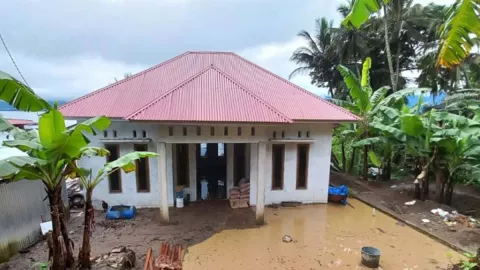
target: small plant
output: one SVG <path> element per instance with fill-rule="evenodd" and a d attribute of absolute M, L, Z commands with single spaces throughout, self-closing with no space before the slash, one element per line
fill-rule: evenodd
<path fill-rule="evenodd" d="M 461 269 L 464 270 L 478 270 L 479 268 L 479 259 L 476 254 L 470 253 L 464 253 L 463 255 L 469 259 L 467 260 L 462 260 L 460 264 Z"/>
<path fill-rule="evenodd" d="M 50 262 L 38 262 L 34 264 L 33 264 L 32 268 L 37 268 L 41 270 L 48 270 L 50 267 Z"/>

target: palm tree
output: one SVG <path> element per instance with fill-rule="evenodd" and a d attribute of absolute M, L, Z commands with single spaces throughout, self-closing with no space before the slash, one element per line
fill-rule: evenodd
<path fill-rule="evenodd" d="M 334 97 L 334 89 L 338 87 L 341 81 L 341 78 L 335 68 L 339 62 L 339 58 L 331 45 L 332 41 L 332 27 L 333 21 L 329 21 L 325 17 L 316 20 L 316 34 L 313 38 L 309 32 L 303 30 L 297 35 L 307 42 L 307 46 L 300 47 L 294 51 L 291 57 L 291 61 L 295 62 L 299 67 L 292 72 L 289 77 L 290 79 L 299 74 L 304 73 L 308 73 L 312 80 L 312 84 L 323 87 L 328 87 L 330 96 Z"/>

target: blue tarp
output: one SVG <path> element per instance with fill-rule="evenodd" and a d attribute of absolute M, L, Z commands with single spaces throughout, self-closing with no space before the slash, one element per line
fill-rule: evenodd
<path fill-rule="evenodd" d="M 345 195 L 346 197 L 340 202 L 345 205 L 346 205 L 347 201 L 348 191 L 348 187 L 344 185 L 340 185 L 342 186 L 333 187 L 329 187 L 328 194 L 331 195 Z"/>

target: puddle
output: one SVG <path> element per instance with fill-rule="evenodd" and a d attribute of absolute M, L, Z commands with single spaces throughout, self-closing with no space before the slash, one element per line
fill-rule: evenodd
<path fill-rule="evenodd" d="M 356 200 L 348 201 L 355 207 L 331 205 L 310 205 L 293 208 L 266 208 L 266 220 L 268 224 L 260 228 L 240 230 L 227 230 L 216 234 L 207 240 L 189 248 L 184 260 L 184 269 L 323 269 L 327 268 L 346 269 L 368 269 L 360 265 L 360 247 L 370 245 L 379 248 L 382 253 L 380 263 L 382 269 L 445 269 L 449 263 L 448 255 L 456 261 L 460 258 L 459 254 L 416 231 L 406 226 L 399 226 L 395 220 L 377 211 L 372 217 L 372 208 Z M 294 240 L 290 243 L 284 243 L 281 238 L 285 235 L 290 235 Z"/>

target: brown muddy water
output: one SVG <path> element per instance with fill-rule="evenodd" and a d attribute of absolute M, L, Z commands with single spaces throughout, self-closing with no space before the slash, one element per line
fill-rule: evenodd
<path fill-rule="evenodd" d="M 294 208 L 266 208 L 266 225 L 259 228 L 239 230 L 226 230 L 216 234 L 204 242 L 190 247 L 184 261 L 184 269 L 240 269 L 244 270 L 269 269 L 368 269 L 360 264 L 361 256 L 360 252 L 361 246 L 375 246 L 381 250 L 380 269 L 446 269 L 450 263 L 450 259 L 457 261 L 461 258 L 460 254 L 420 233 L 406 226 L 399 225 L 397 221 L 377 211 L 373 217 L 372 208 L 356 200 L 349 200 L 355 209 L 348 206 L 330 205 L 307 205 Z M 285 235 L 290 235 L 294 240 L 290 243 L 284 243 L 281 238 Z"/>

